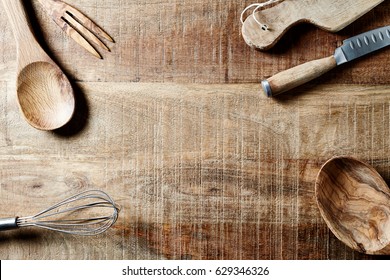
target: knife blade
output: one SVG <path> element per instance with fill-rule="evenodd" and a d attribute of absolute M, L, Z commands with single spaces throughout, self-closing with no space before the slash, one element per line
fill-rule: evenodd
<path fill-rule="evenodd" d="M 343 41 L 342 46 L 338 47 L 332 56 L 308 62 L 303 64 L 281 72 L 261 82 L 265 94 L 269 97 L 275 96 L 281 93 L 285 92 L 316 78 L 338 66 L 353 60 L 386 47 L 390 45 L 390 26 L 386 26 L 372 30 L 350 38 Z"/>

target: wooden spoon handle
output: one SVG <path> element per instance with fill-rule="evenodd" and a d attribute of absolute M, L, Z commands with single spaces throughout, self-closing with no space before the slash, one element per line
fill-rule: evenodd
<path fill-rule="evenodd" d="M 279 73 L 266 80 L 262 81 L 263 90 L 268 97 L 275 96 L 279 94 L 294 88 L 318 77 L 329 71 L 337 66 L 336 60 L 333 55 L 332 56 L 308 62 L 297 66 Z"/>
<path fill-rule="evenodd" d="M 267 9 L 259 11 L 253 15 L 249 15 L 242 26 L 242 35 L 245 41 L 250 46 L 262 50 L 266 50 L 272 47 L 292 25 L 301 20 L 305 15 L 306 7 L 297 6 L 294 1 L 286 1 Z M 262 29 L 256 21 L 254 17 L 255 16 L 258 21 L 265 25 L 270 29 L 266 30 Z"/>
<path fill-rule="evenodd" d="M 50 58 L 43 51 L 37 41 L 34 35 L 25 10 L 22 4 L 22 0 L 2 0 L 3 5 L 9 20 L 17 44 L 18 56 L 18 67 L 20 70 L 24 66 L 28 64 L 37 60 L 42 60 L 42 58 L 50 62 Z"/>
<path fill-rule="evenodd" d="M 22 0 L 2 0 L 2 2 L 12 28 L 16 41 L 20 43 L 24 41 L 35 40 L 30 23 L 28 22 L 26 13 L 24 8 L 22 4 Z"/>

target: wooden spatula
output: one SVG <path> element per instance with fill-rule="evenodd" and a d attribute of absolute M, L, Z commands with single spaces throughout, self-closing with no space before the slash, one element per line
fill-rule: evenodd
<path fill-rule="evenodd" d="M 258 11 L 254 14 L 249 15 L 242 26 L 242 34 L 244 39 L 249 46 L 262 50 L 266 50 L 274 46 L 277 42 L 290 27 L 302 22 L 308 22 L 313 24 L 322 29 L 332 32 L 336 32 L 342 29 L 372 9 L 385 0 L 323 0 L 319 1 L 307 0 L 285 0 L 276 4 Z M 268 27 L 263 29 L 259 22 L 260 22 Z"/>

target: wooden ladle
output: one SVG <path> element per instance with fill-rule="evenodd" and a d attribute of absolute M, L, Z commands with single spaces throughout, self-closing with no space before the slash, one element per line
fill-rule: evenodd
<path fill-rule="evenodd" d="M 17 44 L 17 96 L 20 108 L 25 118 L 30 125 L 41 130 L 53 130 L 61 127 L 67 123 L 71 118 L 74 112 L 75 106 L 75 100 L 73 90 L 68 79 L 62 71 L 56 64 L 44 51 L 40 46 L 33 34 L 32 29 L 29 23 L 24 9 L 22 5 L 22 0 L 2 0 L 6 12 L 12 27 Z"/>
<path fill-rule="evenodd" d="M 348 157 L 337 157 L 330 160 L 323 165 L 318 175 L 315 185 L 315 193 L 319 209 L 323 218 L 328 226 L 337 238 L 353 249 L 362 253 L 371 254 L 390 254 L 390 190 L 386 183 L 375 169 L 368 165 L 356 159 Z"/>

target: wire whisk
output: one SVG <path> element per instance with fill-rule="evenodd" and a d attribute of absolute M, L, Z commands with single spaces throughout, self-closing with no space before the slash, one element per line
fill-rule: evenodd
<path fill-rule="evenodd" d="M 36 227 L 55 231 L 65 233 L 88 236 L 89 235 L 96 235 L 104 232 L 110 228 L 117 220 L 119 212 L 119 207 L 112 199 L 109 195 L 102 191 L 96 190 L 88 190 L 70 197 L 32 216 L 0 219 L 0 231 L 15 229 L 26 227 Z"/>

